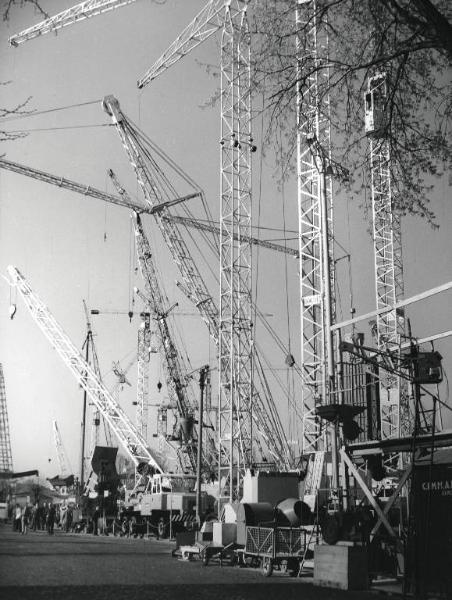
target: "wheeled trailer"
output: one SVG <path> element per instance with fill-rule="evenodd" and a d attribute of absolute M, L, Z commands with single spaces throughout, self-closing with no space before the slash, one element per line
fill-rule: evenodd
<path fill-rule="evenodd" d="M 260 567 L 264 576 L 268 577 L 272 575 L 274 569 L 284 572 L 289 572 L 292 576 L 296 576 L 305 555 L 307 543 L 307 530 L 300 528 L 264 527 L 246 526 L 246 541 L 245 548 L 241 550 L 236 550 L 239 564 L 243 566 Z"/>

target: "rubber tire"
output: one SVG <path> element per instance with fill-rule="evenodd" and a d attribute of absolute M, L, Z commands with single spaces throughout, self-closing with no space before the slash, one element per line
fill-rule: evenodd
<path fill-rule="evenodd" d="M 271 576 L 273 572 L 273 562 L 270 558 L 266 557 L 262 559 L 262 574 L 266 577 L 271 577 Z"/>
<path fill-rule="evenodd" d="M 166 523 L 162 519 L 158 521 L 157 526 L 158 536 L 163 539 L 167 537 L 168 535 L 168 528 Z"/>
<path fill-rule="evenodd" d="M 208 566 L 210 557 L 209 556 L 207 552 L 205 552 L 202 559 L 202 563 L 204 567 L 206 567 Z"/>

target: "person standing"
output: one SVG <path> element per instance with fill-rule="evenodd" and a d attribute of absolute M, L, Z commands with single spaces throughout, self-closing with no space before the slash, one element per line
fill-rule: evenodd
<path fill-rule="evenodd" d="M 96 506 L 96 508 L 93 514 L 93 535 L 98 535 L 98 522 L 101 515 L 99 507 L 100 506 Z"/>
<path fill-rule="evenodd" d="M 73 515 L 73 510 L 71 506 L 68 506 L 66 516 L 66 532 L 68 532 L 70 531 L 72 527 Z"/>
<path fill-rule="evenodd" d="M 49 507 L 47 515 L 47 531 L 49 535 L 53 535 L 54 533 L 55 516 L 56 514 L 55 507 L 53 503 L 49 503 Z"/>
<path fill-rule="evenodd" d="M 39 502 L 36 502 L 31 509 L 31 521 L 30 528 L 32 531 L 36 531 L 38 523 L 39 506 Z"/>
<path fill-rule="evenodd" d="M 16 531 L 21 532 L 21 524 L 22 510 L 19 504 L 17 503 L 15 508 L 14 517 L 14 531 Z"/>
<path fill-rule="evenodd" d="M 67 507 L 65 502 L 64 501 L 60 508 L 60 526 L 62 531 L 67 532 Z"/>
<path fill-rule="evenodd" d="M 40 509 L 40 523 L 39 528 L 42 530 L 46 530 L 47 522 L 47 517 L 48 509 L 47 504 L 45 501 Z"/>
<path fill-rule="evenodd" d="M 27 534 L 28 532 L 28 528 L 31 515 L 31 509 L 29 503 L 27 503 L 22 512 L 21 519 L 21 533 L 23 534 Z"/>

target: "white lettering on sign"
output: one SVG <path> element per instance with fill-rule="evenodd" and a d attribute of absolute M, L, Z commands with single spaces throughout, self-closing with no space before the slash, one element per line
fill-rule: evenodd
<path fill-rule="evenodd" d="M 433 491 L 452 490 L 452 480 L 437 480 L 439 481 L 423 482 L 422 485 L 422 491 Z"/>

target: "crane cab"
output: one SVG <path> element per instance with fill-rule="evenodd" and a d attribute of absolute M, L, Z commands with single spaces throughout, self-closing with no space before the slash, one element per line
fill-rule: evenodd
<path fill-rule="evenodd" d="M 379 138 L 384 137 L 387 124 L 386 101 L 387 103 L 387 79 L 385 73 L 381 73 L 369 78 L 367 90 L 364 97 L 365 103 L 365 132 L 368 137 Z"/>

